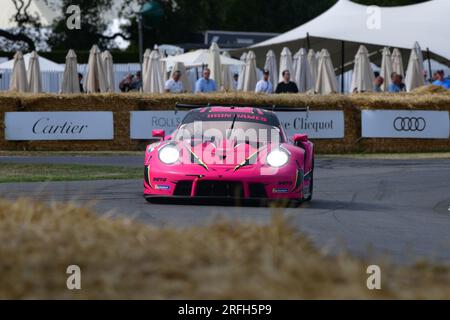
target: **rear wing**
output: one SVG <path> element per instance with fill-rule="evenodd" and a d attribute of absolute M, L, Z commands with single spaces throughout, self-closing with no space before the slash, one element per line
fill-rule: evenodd
<path fill-rule="evenodd" d="M 238 104 L 182 104 L 176 103 L 176 111 L 187 110 L 193 110 L 201 108 L 206 108 L 214 106 L 215 107 L 250 107 L 275 112 L 304 112 L 309 113 L 309 106 L 302 108 L 298 108 L 286 106 L 270 105 L 260 105 Z"/>

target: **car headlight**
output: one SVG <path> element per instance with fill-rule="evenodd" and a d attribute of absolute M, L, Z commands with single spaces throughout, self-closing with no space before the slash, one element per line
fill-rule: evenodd
<path fill-rule="evenodd" d="M 285 151 L 278 149 L 269 153 L 267 157 L 267 164 L 271 166 L 272 167 L 278 168 L 283 166 L 287 164 L 289 160 L 289 154 Z"/>
<path fill-rule="evenodd" d="M 179 160 L 180 156 L 180 152 L 179 152 L 178 148 L 172 145 L 168 145 L 159 150 L 159 159 L 164 163 L 168 165 L 174 164 L 175 163 Z"/>

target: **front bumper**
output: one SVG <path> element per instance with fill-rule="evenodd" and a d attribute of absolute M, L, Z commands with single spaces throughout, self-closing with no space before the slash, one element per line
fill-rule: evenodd
<path fill-rule="evenodd" d="M 221 171 L 207 172 L 200 174 L 189 174 L 190 170 L 186 170 L 185 173 L 149 169 L 149 167 L 145 167 L 144 196 L 148 199 L 163 199 L 172 198 L 176 199 L 223 200 L 240 199 L 254 201 L 283 199 L 294 200 L 298 200 L 302 199 L 303 173 L 300 169 L 281 170 L 275 175 L 261 175 L 256 168 L 247 168 L 238 173 L 225 170 Z"/>

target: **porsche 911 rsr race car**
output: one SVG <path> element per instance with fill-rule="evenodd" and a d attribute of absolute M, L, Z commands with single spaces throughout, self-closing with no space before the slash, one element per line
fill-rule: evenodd
<path fill-rule="evenodd" d="M 288 138 L 275 112 L 262 107 L 220 106 L 177 106 L 180 108 L 191 109 L 174 132 L 167 136 L 163 130 L 153 130 L 153 137 L 161 140 L 148 146 L 145 156 L 144 197 L 150 202 L 156 199 L 231 199 L 254 200 L 278 200 L 311 201 L 313 192 L 314 146 L 306 134 L 296 134 L 292 138 Z M 296 111 L 290 107 L 283 111 Z M 277 112 L 281 109 L 274 107 Z M 306 112 L 306 108 L 299 110 Z"/>

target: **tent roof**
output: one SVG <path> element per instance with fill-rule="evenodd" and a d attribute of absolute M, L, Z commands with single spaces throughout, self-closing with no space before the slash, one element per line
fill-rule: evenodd
<path fill-rule="evenodd" d="M 333 63 L 340 65 L 341 40 L 346 42 L 346 62 L 353 59 L 359 44 L 366 44 L 371 52 L 383 46 L 393 47 L 410 50 L 417 40 L 423 50 L 430 48 L 433 58 L 450 66 L 450 42 L 447 34 L 450 29 L 450 19 L 445 19 L 445 16 L 441 16 L 443 12 L 450 12 L 450 0 L 433 0 L 413 5 L 393 7 L 381 7 L 381 29 L 369 29 L 367 23 L 371 16 L 371 12 L 368 6 L 357 4 L 348 0 L 339 0 L 334 6 L 321 15 L 305 24 L 283 34 L 255 45 L 249 48 L 258 52 L 258 56 L 270 48 L 280 51 L 283 46 L 291 47 L 295 50 L 302 46 L 307 46 L 307 39 L 309 33 L 310 45 L 315 49 L 327 48 L 335 60 L 333 53 L 337 53 L 339 59 Z"/>
<path fill-rule="evenodd" d="M 39 60 L 40 68 L 41 72 L 64 72 L 64 67 L 54 62 L 40 56 L 39 55 Z M 1 64 L 0 65 L 0 70 L 13 70 L 14 60 L 10 60 Z M 29 62 L 30 56 L 31 58 L 31 53 L 29 53 L 24 55 L 24 59 L 26 68 L 28 68 Z"/>
<path fill-rule="evenodd" d="M 161 60 L 169 63 L 176 62 L 182 62 L 187 67 L 199 67 L 203 65 L 207 65 L 209 61 L 209 50 L 205 49 L 202 49 L 186 53 L 181 55 L 173 56 L 168 57 Z M 221 64 L 226 65 L 245 65 L 242 61 L 235 59 L 229 58 L 222 55 L 220 56 Z"/>

